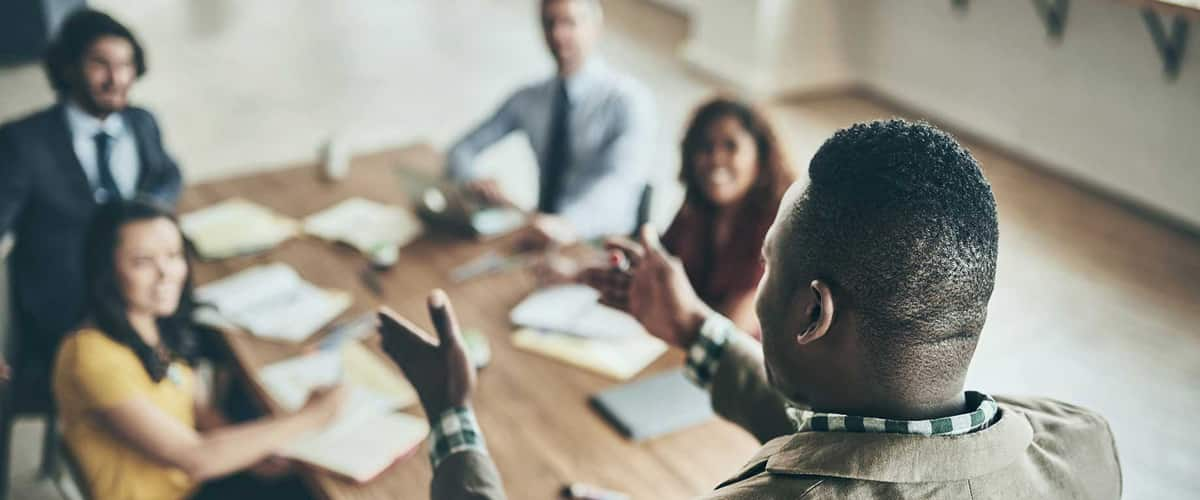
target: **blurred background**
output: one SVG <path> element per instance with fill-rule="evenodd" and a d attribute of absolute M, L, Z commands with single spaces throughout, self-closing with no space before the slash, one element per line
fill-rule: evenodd
<path fill-rule="evenodd" d="M 1000 203 L 1001 250 L 996 292 L 967 386 L 995 394 L 1040 394 L 1091 407 L 1109 418 L 1121 455 L 1126 499 L 1200 498 L 1200 434 L 1187 422 L 1200 412 L 1200 64 L 1200 46 L 1185 35 L 1200 21 L 1198 2 L 1090 0 L 1063 1 L 875 0 L 604 0 L 606 28 L 601 50 L 609 64 L 644 81 L 658 103 L 655 185 L 661 189 L 653 220 L 668 223 L 682 196 L 677 181 L 679 142 L 692 107 L 718 91 L 741 95 L 761 105 L 773 119 L 802 178 L 810 155 L 833 131 L 857 121 L 894 116 L 927 119 L 954 133 L 980 158 Z M 336 135 L 358 154 L 427 141 L 443 149 L 518 86 L 553 72 L 538 24 L 536 0 L 387 0 L 252 2 L 229 0 L 104 0 L 88 2 L 131 27 L 147 48 L 149 72 L 131 95 L 134 103 L 154 110 L 188 184 L 312 162 L 323 144 Z M 54 101 L 39 63 L 10 52 L 0 70 L 0 122 L 15 119 Z M 41 423 L 31 418 L 18 423 L 13 451 L 13 498 L 58 498 L 53 488 L 35 481 Z M 524 139 L 515 135 L 485 156 L 520 198 L 533 200 L 534 157 Z M 8 44 L 17 34 L 11 26 L 34 22 L 8 17 Z M 46 2 L 51 17 L 74 2 Z"/>

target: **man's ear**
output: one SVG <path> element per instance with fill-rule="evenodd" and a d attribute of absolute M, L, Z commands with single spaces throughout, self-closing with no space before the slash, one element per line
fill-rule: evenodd
<path fill-rule="evenodd" d="M 834 301 L 829 284 L 819 279 L 811 282 L 807 290 L 799 290 L 797 294 L 806 294 L 797 297 L 803 308 L 802 322 L 796 326 L 800 329 L 796 333 L 796 342 L 800 345 L 806 345 L 823 337 L 831 328 L 835 311 Z"/>

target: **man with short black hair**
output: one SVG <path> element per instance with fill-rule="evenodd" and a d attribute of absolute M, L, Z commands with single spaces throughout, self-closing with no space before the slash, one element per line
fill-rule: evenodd
<path fill-rule="evenodd" d="M 499 206 L 513 203 L 495 179 L 503 173 L 482 171 L 475 159 L 484 150 L 513 132 L 523 131 L 538 161 L 539 185 L 537 205 L 530 223 L 544 242 L 566 243 L 582 238 L 631 233 L 636 224 L 639 201 L 649 178 L 649 157 L 655 128 L 653 102 L 648 90 L 635 79 L 612 70 L 594 51 L 602 33 L 603 15 L 598 0 L 543 0 L 539 5 L 544 38 L 557 68 L 554 76 L 523 87 L 507 99 L 496 112 L 455 143 L 447 152 L 447 174 L 484 199 Z"/>
<path fill-rule="evenodd" d="M 610 246 L 630 261 L 631 269 L 590 269 L 587 278 L 609 304 L 629 311 L 653 334 L 687 351 L 686 373 L 711 392 L 715 411 L 754 434 L 765 446 L 705 499 L 840 498 L 1113 499 L 1121 495 L 1121 472 L 1111 432 L 1104 418 L 1083 408 L 1044 398 L 1002 398 L 964 389 L 964 380 L 982 327 L 994 283 L 998 235 L 996 208 L 992 192 L 975 159 L 950 136 L 926 124 L 892 120 L 853 125 L 828 139 L 810 162 L 810 186 L 790 190 L 763 247 L 767 268 L 756 306 L 764 340 L 760 346 L 697 298 L 678 260 L 665 253 L 650 227 L 642 228 L 641 242 L 613 241 Z M 474 378 L 445 296 L 435 292 L 429 307 L 440 337 L 436 349 L 415 326 L 381 313 L 385 346 L 414 382 L 433 426 L 434 498 L 503 498 L 501 486 L 468 403 Z"/>
<path fill-rule="evenodd" d="M 84 311 L 83 271 L 84 233 L 96 207 L 111 200 L 150 196 L 173 207 L 181 189 L 180 170 L 163 145 L 157 121 L 148 111 L 129 105 L 128 91 L 147 70 L 145 51 L 131 32 L 109 15 L 85 8 L 68 16 L 45 56 L 45 73 L 59 100 L 54 105 L 0 127 L 0 234 L 13 230 L 17 240 L 9 258 L 13 287 L 14 311 L 21 342 L 21 360 L 12 360 L 19 389 L 48 397 L 47 366 L 61 336 L 79 323 Z"/>

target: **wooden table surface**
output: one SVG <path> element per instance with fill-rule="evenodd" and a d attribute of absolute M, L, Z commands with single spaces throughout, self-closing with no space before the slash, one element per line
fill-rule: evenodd
<path fill-rule="evenodd" d="M 512 499 L 552 499 L 565 482 L 586 482 L 626 492 L 636 499 L 684 499 L 707 491 L 736 471 L 758 447 L 756 441 L 738 428 L 718 419 L 680 432 L 639 443 L 627 441 L 587 404 L 589 395 L 618 384 L 610 379 L 514 348 L 508 338 L 512 330 L 507 313 L 535 286 L 528 272 L 516 270 L 454 285 L 448 279 L 449 270 L 492 248 L 512 243 L 503 239 L 487 242 L 458 239 L 447 235 L 428 234 L 402 250 L 398 263 L 380 276 L 384 295 L 374 297 L 359 279 L 367 260 L 355 250 L 308 237 L 294 238 L 268 253 L 195 264 L 194 272 L 198 285 L 254 265 L 280 260 L 295 267 L 305 279 L 319 286 L 350 291 L 356 302 L 342 320 L 386 304 L 432 332 L 424 304 L 425 295 L 435 286 L 447 289 L 464 328 L 477 328 L 487 335 L 493 351 L 492 364 L 480 372 L 474 405 L 491 453 Z M 357 157 L 347 178 L 334 184 L 320 179 L 315 166 L 302 166 L 187 187 L 180 208 L 181 214 L 237 195 L 292 217 L 301 218 L 354 195 L 403 206 L 408 203 L 393 169 L 401 165 L 432 170 L 441 164 L 441 155 L 429 146 L 419 145 Z M 426 443 L 412 456 L 401 460 L 371 482 L 359 485 L 318 470 L 305 468 L 301 474 L 313 490 L 327 499 L 392 499 L 427 498 L 431 473 Z M 256 339 L 239 332 L 225 332 L 223 336 L 244 377 L 264 365 L 297 354 L 301 347 Z M 638 378 L 682 365 L 683 354 L 673 349 L 641 373 Z M 255 396 L 272 411 L 278 411 L 251 377 L 247 379 Z M 407 411 L 421 415 L 419 405 Z"/>

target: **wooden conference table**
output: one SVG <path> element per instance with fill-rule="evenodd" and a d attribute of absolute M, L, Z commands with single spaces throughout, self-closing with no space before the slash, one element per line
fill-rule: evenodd
<path fill-rule="evenodd" d="M 194 270 L 198 285 L 258 264 L 281 260 L 297 269 L 304 278 L 322 287 L 343 289 L 354 294 L 355 303 L 342 320 L 386 304 L 433 332 L 423 301 L 434 286 L 447 289 L 464 328 L 479 328 L 489 339 L 493 353 L 492 364 L 480 372 L 474 405 L 491 453 L 501 473 L 511 499 L 552 499 L 565 482 L 585 482 L 626 492 L 636 499 L 683 499 L 708 491 L 742 466 L 758 446 L 754 439 L 733 425 L 717 419 L 703 425 L 641 443 L 631 443 L 610 427 L 588 403 L 589 395 L 617 384 L 606 378 L 514 348 L 508 339 L 512 329 L 507 317 L 510 309 L 535 287 L 529 273 L 516 270 L 454 285 L 448 279 L 449 270 L 490 249 L 512 243 L 503 239 L 482 243 L 430 233 L 403 249 L 398 263 L 380 275 L 382 296 L 374 296 L 359 278 L 367 260 L 354 250 L 309 237 L 295 238 L 264 254 L 197 263 Z M 254 201 L 288 216 L 301 218 L 354 195 L 403 206 L 408 203 L 393 169 L 399 165 L 434 169 L 442 163 L 440 154 L 425 144 L 357 157 L 348 176 L 337 184 L 319 180 L 316 166 L 302 166 L 188 187 L 180 204 L 182 214 L 237 195 Z M 431 475 L 427 443 L 412 456 L 404 458 L 371 482 L 359 485 L 313 468 L 303 468 L 301 474 L 314 492 L 326 499 L 391 499 L 427 498 Z M 241 332 L 231 331 L 221 334 L 253 393 L 265 407 L 279 411 L 248 374 L 267 364 L 300 353 L 301 347 L 257 339 Z M 639 378 L 682 365 L 682 353 L 672 350 L 641 373 Z M 421 415 L 419 405 L 407 411 Z"/>

